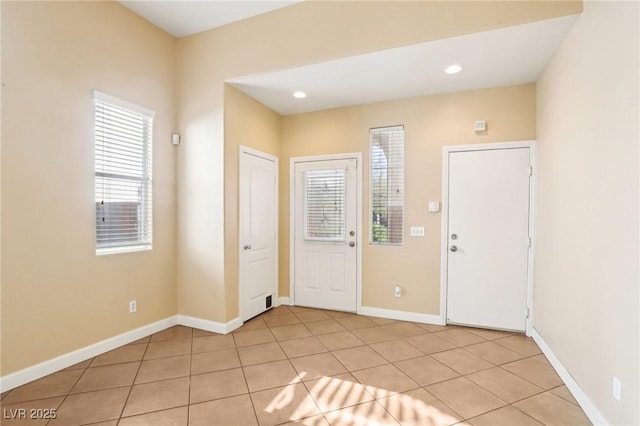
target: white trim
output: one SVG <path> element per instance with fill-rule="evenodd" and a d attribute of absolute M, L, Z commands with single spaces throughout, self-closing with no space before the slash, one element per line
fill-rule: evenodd
<path fill-rule="evenodd" d="M 96 248 L 96 255 L 99 256 L 124 253 L 128 253 L 144 251 L 148 251 L 152 250 L 152 246 L 149 244 L 139 244 L 141 245 L 126 246 L 114 247 L 100 248 Z"/>
<path fill-rule="evenodd" d="M 294 157 L 290 158 L 290 193 L 289 200 L 290 209 L 289 256 L 289 267 L 290 271 L 289 286 L 289 305 L 295 306 L 295 294 L 294 290 L 295 278 L 295 240 L 294 236 L 295 228 L 295 164 L 308 162 L 355 159 L 357 164 L 356 177 L 357 191 L 356 195 L 357 199 L 356 224 L 356 247 L 357 251 L 356 268 L 356 312 L 359 313 L 362 306 L 362 190 L 363 178 L 362 176 L 364 168 L 361 152 L 348 153 L 325 155 L 298 157 Z"/>
<path fill-rule="evenodd" d="M 94 100 L 96 100 L 130 110 L 138 113 L 152 119 L 154 118 L 156 113 L 152 110 L 139 105 L 116 97 L 99 91 L 95 89 L 93 92 Z"/>
<path fill-rule="evenodd" d="M 533 287 L 534 283 L 534 261 L 536 242 L 536 233 L 534 232 L 536 220 L 536 210 L 537 154 L 536 145 L 535 141 L 531 141 L 530 148 L 530 163 L 531 169 L 530 186 L 529 209 L 529 236 L 531 244 L 529 248 L 528 271 L 527 302 L 528 313 L 529 315 L 526 322 L 526 328 L 525 332 L 527 336 L 531 336 L 533 329 L 534 307 Z"/>
<path fill-rule="evenodd" d="M 112 337 L 35 365 L 4 376 L 0 377 L 0 392 L 5 392 L 94 357 L 102 354 L 176 325 L 181 325 L 222 334 L 226 334 L 238 328 L 243 324 L 239 317 L 226 323 L 222 323 L 183 315 L 175 315 L 164 319 Z"/>
<path fill-rule="evenodd" d="M 595 425 L 607 425 L 609 424 L 604 417 L 581 388 L 568 370 L 564 366 L 557 356 L 553 352 L 535 328 L 532 327 L 531 336 L 556 371 L 591 422 Z"/>
<path fill-rule="evenodd" d="M 222 323 L 214 321 L 179 314 L 177 317 L 177 324 L 198 329 L 212 332 L 220 334 L 227 334 L 238 328 L 243 324 L 242 320 L 238 317 L 226 323 Z"/>
<path fill-rule="evenodd" d="M 376 317 L 421 323 L 439 325 L 444 325 L 444 322 L 441 316 L 437 315 L 419 313 L 395 310 L 371 307 L 361 306 L 358 311 L 358 314 Z"/>
<path fill-rule="evenodd" d="M 532 243 L 528 253 L 527 306 L 529 313 L 525 326 L 526 335 L 531 335 L 532 330 L 534 306 L 533 301 L 533 270 L 535 239 L 534 222 L 535 212 L 535 194 L 536 190 L 535 179 L 537 173 L 536 152 L 536 140 L 466 145 L 444 146 L 442 153 L 442 204 L 441 227 L 440 307 L 440 316 L 446 324 L 447 299 L 448 261 L 448 218 L 449 202 L 448 198 L 449 190 L 449 153 L 456 152 L 479 151 L 522 148 L 530 148 L 530 162 L 533 172 L 533 176 L 530 180 L 529 187 L 529 233 Z"/>
<path fill-rule="evenodd" d="M 279 166 L 279 161 L 278 157 L 260 151 L 240 144 L 239 150 L 238 185 L 238 193 L 240 198 L 241 193 L 240 188 L 242 176 L 242 172 L 244 165 L 243 154 L 251 155 L 263 159 L 274 162 L 275 168 L 275 198 L 274 202 L 275 216 L 275 234 L 274 251 L 275 277 L 273 293 L 273 304 L 277 303 L 279 296 L 279 256 Z M 242 298 L 244 289 L 242 275 L 242 269 L 240 260 L 244 251 L 242 238 L 244 229 L 242 224 L 240 207 L 242 202 L 239 197 L 238 202 L 238 294 L 238 298 L 240 319 L 244 318 L 244 306 Z"/>
<path fill-rule="evenodd" d="M 276 300 L 278 300 L 278 306 L 283 305 L 291 305 L 289 297 L 280 297 Z"/>
<path fill-rule="evenodd" d="M 489 150 L 515 149 L 518 148 L 529 148 L 535 145 L 536 141 L 534 140 L 523 140 L 521 141 L 503 142 L 460 145 L 455 145 L 443 146 L 443 152 L 446 151 L 447 153 L 452 152 L 484 151 Z"/>
<path fill-rule="evenodd" d="M 4 392 L 48 375 L 86 360 L 140 339 L 168 328 L 179 324 L 177 316 L 172 316 L 167 318 L 118 335 L 79 349 L 7 375 L 0 378 L 0 391 Z"/>

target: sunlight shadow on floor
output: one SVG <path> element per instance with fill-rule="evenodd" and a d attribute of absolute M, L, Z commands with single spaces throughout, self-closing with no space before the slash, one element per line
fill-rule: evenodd
<path fill-rule="evenodd" d="M 270 402 L 264 410 L 270 413 L 281 411 L 290 420 L 299 420 L 308 416 L 310 421 L 303 424 L 317 425 L 326 424 L 322 416 L 310 417 L 316 413 L 310 413 L 307 408 L 311 398 L 332 425 L 364 425 L 368 426 L 398 424 L 398 421 L 405 425 L 435 426 L 450 425 L 460 422 L 461 418 L 432 395 L 422 388 L 403 393 L 398 393 L 376 400 L 375 395 L 388 395 L 394 392 L 384 389 L 380 389 L 370 386 L 365 387 L 349 374 L 344 374 L 339 376 L 325 377 L 305 383 L 307 393 L 305 397 L 294 394 L 305 391 L 299 386 L 285 386 Z M 302 372 L 299 377 L 303 378 L 306 373 Z"/>

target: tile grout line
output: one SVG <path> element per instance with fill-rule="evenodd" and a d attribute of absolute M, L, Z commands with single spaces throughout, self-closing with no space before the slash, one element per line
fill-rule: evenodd
<path fill-rule="evenodd" d="M 238 361 L 240 365 L 240 369 L 242 373 L 246 388 L 247 388 L 247 395 L 250 401 L 256 423 L 259 425 L 259 421 L 256 410 L 255 405 L 251 396 L 251 393 L 244 369 L 240 356 L 236 340 L 234 333 L 231 333 L 234 344 L 234 349 L 238 358 Z"/>
<path fill-rule="evenodd" d="M 462 422 L 464 422 L 468 420 L 471 420 L 476 419 L 483 416 L 503 409 L 507 407 L 510 407 L 517 410 L 521 413 L 534 420 L 542 425 L 545 425 L 537 419 L 525 412 L 516 407 L 511 403 L 488 411 L 477 415 L 472 417 L 463 419 Z"/>
<path fill-rule="evenodd" d="M 153 334 L 149 335 L 149 339 L 146 344 L 145 350 L 143 352 L 138 368 L 131 384 L 129 388 L 129 391 L 126 398 L 119 415 L 117 419 L 117 423 L 118 425 L 123 417 L 124 411 L 128 403 L 134 386 L 138 375 L 142 366 L 143 361 L 151 343 L 151 339 Z"/>
<path fill-rule="evenodd" d="M 300 381 L 303 385 L 307 391 L 307 392 L 318 409 L 320 413 L 327 423 L 330 424 L 329 420 L 326 415 L 327 413 L 351 407 L 358 405 L 357 403 L 352 406 L 346 406 L 336 410 L 332 410 L 325 412 L 321 409 L 318 403 L 312 395 L 307 383 L 300 378 Z M 323 347 L 329 351 L 327 353 L 331 355 L 342 367 L 345 371 L 359 383 L 360 383 L 355 376 L 353 376 L 346 366 L 334 355 L 332 351 L 327 348 L 319 338 L 318 340 Z M 368 391 L 363 384 L 363 390 L 373 398 L 376 399 Z M 290 362 L 294 370 L 299 376 L 299 373 L 291 361 Z M 329 376 L 330 377 L 334 377 L 337 375 Z M 305 324 L 305 328 L 309 329 L 308 328 Z M 326 334 L 331 334 L 330 332 Z M 291 359 L 287 356 L 289 360 Z M 344 372 L 340 374 L 345 374 Z M 311 380 L 316 380 L 315 378 Z M 339 333 L 343 331 L 337 332 Z M 314 337 L 318 337 L 314 335 Z"/>
<path fill-rule="evenodd" d="M 63 399 L 60 403 L 56 408 L 56 413 L 64 403 L 70 395 L 73 389 L 84 375 L 95 358 L 96 357 L 93 357 L 88 365 L 83 370 L 83 371 L 74 383 L 69 389 L 69 391 L 65 394 Z M 49 419 L 45 424 L 45 425 L 49 425 L 54 419 Z M 30 402 L 28 401 L 22 401 L 21 403 Z M 48 398 L 44 398 L 42 399 L 46 399 Z M 34 401 L 36 400 L 32 400 L 30 401 Z M 72 371 L 74 370 L 69 370 Z"/>
<path fill-rule="evenodd" d="M 188 426 L 190 422 L 190 418 L 191 400 L 190 398 L 191 394 L 192 374 L 193 356 L 193 349 L 194 341 L 193 343 L 194 335 L 194 330 L 195 329 L 191 328 L 191 342 L 189 354 L 189 379 L 187 397 L 187 426 Z"/>

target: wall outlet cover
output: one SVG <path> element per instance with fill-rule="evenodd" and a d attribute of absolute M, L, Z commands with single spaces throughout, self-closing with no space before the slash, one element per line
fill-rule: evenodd
<path fill-rule="evenodd" d="M 425 233 L 425 228 L 423 227 L 412 226 L 410 229 L 410 235 L 413 237 L 424 237 Z"/>
<path fill-rule="evenodd" d="M 621 401 L 621 382 L 617 377 L 613 377 L 613 387 L 612 392 L 613 396 L 617 401 Z"/>

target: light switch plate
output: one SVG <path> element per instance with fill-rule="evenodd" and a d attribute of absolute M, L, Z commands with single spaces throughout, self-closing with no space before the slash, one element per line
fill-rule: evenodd
<path fill-rule="evenodd" d="M 440 209 L 440 202 L 438 201 L 430 201 L 428 204 L 428 211 L 433 213 L 434 212 L 438 212 Z"/>
<path fill-rule="evenodd" d="M 410 235 L 413 237 L 424 237 L 425 233 L 425 228 L 423 227 L 412 226 L 410 229 Z"/>

